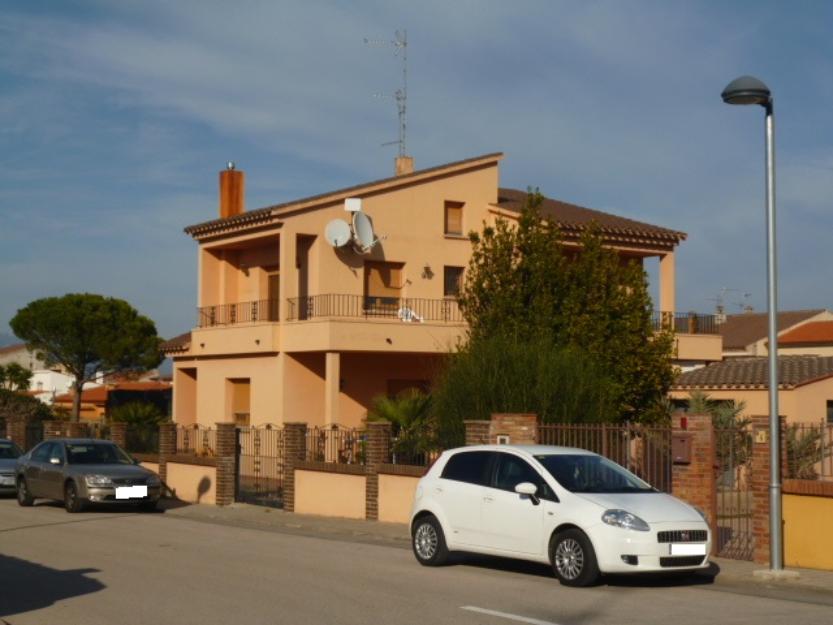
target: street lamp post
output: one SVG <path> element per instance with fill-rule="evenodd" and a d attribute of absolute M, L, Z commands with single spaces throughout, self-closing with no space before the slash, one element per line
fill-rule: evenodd
<path fill-rule="evenodd" d="M 774 124 L 773 115 L 773 100 L 770 90 L 762 81 L 750 76 L 743 76 L 729 83 L 721 95 L 724 103 L 741 105 L 756 104 L 765 107 L 766 167 L 766 218 L 767 240 L 767 275 L 769 386 L 770 468 L 770 570 L 781 572 L 783 565 L 782 508 L 780 464 L 781 440 L 778 401 L 777 285 L 775 203 Z"/>

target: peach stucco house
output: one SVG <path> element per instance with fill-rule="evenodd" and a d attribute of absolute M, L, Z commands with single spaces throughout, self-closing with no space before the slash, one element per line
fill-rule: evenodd
<path fill-rule="evenodd" d="M 253 425 L 302 421 L 312 424 L 360 425 L 374 396 L 429 384 L 444 355 L 454 350 L 466 330 L 455 296 L 472 248 L 466 234 L 499 217 L 516 218 L 525 193 L 499 187 L 500 152 L 413 172 L 411 159 L 398 159 L 396 176 L 248 212 L 243 207 L 243 172 L 230 168 L 220 174 L 220 218 L 185 228 L 199 246 L 198 318 L 195 329 L 167 342 L 162 349 L 174 362 L 174 418 L 179 424 L 233 422 Z M 567 241 L 574 241 L 592 220 L 599 224 L 608 243 L 627 258 L 659 257 L 659 318 L 678 327 L 678 357 L 682 363 L 720 360 L 720 336 L 685 316 L 675 317 L 674 251 L 686 235 L 675 231 L 548 199 L 542 210 L 559 224 Z M 349 240 L 354 231 L 367 226 L 346 227 L 354 214 L 345 209 L 357 209 L 372 220 L 372 232 L 364 232 L 364 243 Z"/>

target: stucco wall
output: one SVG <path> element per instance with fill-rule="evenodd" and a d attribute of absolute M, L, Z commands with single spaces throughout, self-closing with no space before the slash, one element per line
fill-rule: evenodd
<path fill-rule="evenodd" d="M 158 475 L 159 471 L 159 467 L 158 463 L 146 462 L 141 462 L 140 465 L 141 466 L 151 471 L 152 471 Z"/>
<path fill-rule="evenodd" d="M 783 498 L 784 536 L 784 558 L 787 566 L 802 567 L 829 570 L 833 570 L 833 534 L 830 530 L 833 519 L 833 497 L 813 496 L 785 494 Z"/>
<path fill-rule="evenodd" d="M 366 478 L 364 475 L 355 475 L 341 474 L 318 471 L 295 470 L 295 513 L 348 518 L 365 519 Z"/>
<path fill-rule="evenodd" d="M 180 463 L 167 462 L 167 485 L 173 491 L 178 499 L 191 503 L 214 504 L 216 500 L 216 468 L 212 466 L 193 465 Z"/>
<path fill-rule="evenodd" d="M 407 476 L 379 474 L 378 479 L 379 486 L 378 495 L 378 520 L 383 522 L 404 523 L 409 523 L 416 488 L 420 478 Z"/>

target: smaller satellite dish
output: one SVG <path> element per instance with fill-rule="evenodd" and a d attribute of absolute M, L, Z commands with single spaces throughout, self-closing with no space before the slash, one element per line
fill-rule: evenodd
<path fill-rule="evenodd" d="M 362 202 L 361 198 L 346 198 L 344 204 L 344 210 L 353 213 L 362 211 Z"/>
<path fill-rule="evenodd" d="M 355 246 L 360 253 L 368 253 L 375 245 L 379 241 L 375 235 L 372 222 L 369 216 L 363 212 L 354 212 L 352 220 L 353 231 Z"/>
<path fill-rule="evenodd" d="M 350 242 L 352 235 L 350 227 L 348 223 L 340 219 L 334 219 L 328 223 L 325 229 L 325 238 L 330 245 L 337 248 L 342 247 Z"/>

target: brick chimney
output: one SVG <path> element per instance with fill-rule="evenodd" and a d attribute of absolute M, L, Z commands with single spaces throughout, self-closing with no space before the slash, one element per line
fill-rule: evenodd
<path fill-rule="evenodd" d="M 236 170 L 233 162 L 229 160 L 226 170 L 219 172 L 219 212 L 220 218 L 228 218 L 245 212 L 244 199 L 244 189 L 245 177 L 244 172 Z"/>
<path fill-rule="evenodd" d="M 398 176 L 413 173 L 414 169 L 414 162 L 413 157 L 407 156 L 398 156 L 395 160 L 395 175 Z"/>

